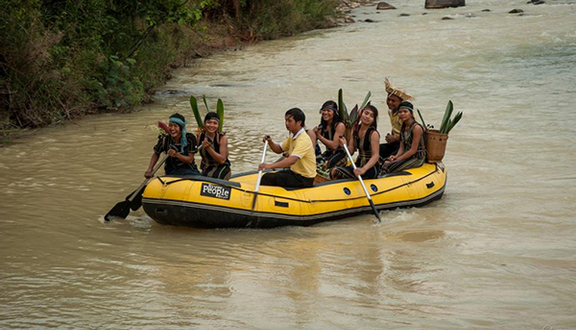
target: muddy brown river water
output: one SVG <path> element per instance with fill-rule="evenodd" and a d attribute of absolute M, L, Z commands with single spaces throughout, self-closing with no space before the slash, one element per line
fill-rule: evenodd
<path fill-rule="evenodd" d="M 153 104 L 141 106 L 134 113 L 94 115 L 62 126 L 47 128 L 0 149 L 0 329 L 370 329 L 576 329 L 576 110 L 576 3 L 551 1 L 537 7 L 521 1 L 470 0 L 467 7 L 433 11 L 423 10 L 423 0 L 391 3 L 400 9 L 378 13 L 370 6 L 356 10 L 357 24 L 259 44 L 204 59 L 174 73 L 174 78 L 159 89 Z M 373 91 L 372 103 L 381 110 L 380 131 L 388 131 L 383 83 L 386 76 L 413 93 L 427 122 L 439 126 L 448 99 L 465 115 L 450 135 L 445 163 L 450 177 L 443 199 L 425 207 L 382 212 L 383 223 L 377 225 L 370 214 L 304 228 L 201 230 L 158 225 L 140 210 L 123 219 L 104 224 L 102 216 L 141 182 L 157 135 L 150 128 L 176 111 L 186 114 L 194 128 L 188 96 L 205 94 L 212 105 L 219 96 L 226 106 L 225 128 L 231 141 L 230 154 L 234 173 L 257 168 L 261 150 L 260 136 L 267 132 L 278 140 L 286 136 L 282 113 L 296 105 L 306 111 L 308 127 L 319 122 L 318 108 L 326 99 L 335 99 L 341 87 L 348 104 L 360 103 L 368 90 Z M 512 8 L 523 8 L 525 16 L 507 14 Z"/>

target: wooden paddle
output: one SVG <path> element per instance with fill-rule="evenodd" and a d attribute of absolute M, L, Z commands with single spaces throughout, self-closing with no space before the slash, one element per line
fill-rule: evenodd
<path fill-rule="evenodd" d="M 262 174 L 263 170 L 259 170 L 258 175 L 258 176 L 255 188 L 253 201 L 252 204 L 251 211 L 253 211 L 254 210 L 257 198 L 258 191 L 259 191 Z M 264 148 L 261 161 L 260 164 L 263 163 L 264 163 L 266 155 L 268 144 L 268 140 L 266 140 L 264 146 Z"/>
<path fill-rule="evenodd" d="M 374 213 L 374 214 L 380 224 L 381 220 L 379 213 L 375 207 L 375 206 L 367 189 L 360 175 L 356 176 L 360 182 L 361 185 L 367 198 Z M 346 144 L 343 145 L 343 146 L 350 161 L 354 170 L 357 168 L 348 149 Z"/>
<path fill-rule="evenodd" d="M 109 221 L 111 217 L 116 217 L 125 218 L 130 212 L 130 208 L 134 211 L 138 209 L 141 205 L 142 198 L 142 194 L 149 180 L 150 179 L 146 179 L 138 188 L 127 196 L 125 200 L 116 204 L 104 217 L 105 221 Z M 160 128 L 169 135 L 170 131 L 168 125 L 158 120 L 158 127 Z M 157 171 L 164 163 L 167 159 L 168 155 L 167 155 L 154 167 L 152 174 L 153 176 Z"/>
<path fill-rule="evenodd" d="M 104 220 L 109 221 L 111 217 L 118 217 L 125 218 L 129 214 L 130 210 L 135 211 L 141 207 L 142 203 L 142 195 L 149 180 L 150 179 L 146 179 L 136 190 L 126 197 L 125 201 L 119 202 L 105 215 Z M 167 154 L 154 168 L 151 175 L 154 175 L 158 170 L 165 162 L 169 157 Z M 202 148 L 202 144 L 193 152 L 195 153 L 199 152 Z M 176 150 L 174 145 L 170 145 L 170 149 L 171 148 Z"/>
<path fill-rule="evenodd" d="M 149 179 L 145 179 L 142 183 L 137 189 L 127 196 L 125 200 L 116 204 L 105 216 L 104 219 L 108 221 L 113 217 L 119 217 L 124 219 L 130 213 L 130 209 L 137 210 L 141 205 L 141 197 Z M 167 154 L 155 167 L 152 172 L 152 175 L 154 175 L 160 167 L 164 164 L 168 157 Z"/>

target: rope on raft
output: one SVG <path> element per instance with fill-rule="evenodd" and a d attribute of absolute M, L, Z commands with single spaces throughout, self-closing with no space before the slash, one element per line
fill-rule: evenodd
<path fill-rule="evenodd" d="M 259 195 L 264 196 L 283 199 L 293 201 L 312 204 L 314 203 L 331 202 L 338 202 L 354 200 L 359 199 L 365 199 L 367 196 L 360 196 L 352 198 L 337 199 L 323 200 L 305 200 L 289 197 L 281 196 L 259 192 L 258 193 Z M 420 181 L 430 176 L 438 171 L 438 166 L 436 163 L 436 169 L 426 175 L 419 178 L 382 191 L 373 194 L 370 196 L 377 196 L 400 188 Z M 254 193 L 254 191 L 239 188 L 236 186 L 223 183 L 217 183 L 219 185 L 233 189 L 239 191 L 246 193 Z M 186 181 L 198 181 L 188 178 L 182 178 L 174 181 L 166 182 L 157 177 L 161 181 L 163 185 L 168 185 L 179 182 Z"/>

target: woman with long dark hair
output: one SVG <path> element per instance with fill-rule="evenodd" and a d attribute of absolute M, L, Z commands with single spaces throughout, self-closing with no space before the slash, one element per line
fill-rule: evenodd
<path fill-rule="evenodd" d="M 331 172 L 332 179 L 345 178 L 354 178 L 359 175 L 364 179 L 372 179 L 377 177 L 380 171 L 380 167 L 378 163 L 379 159 L 379 145 L 380 135 L 377 129 L 378 109 L 370 104 L 360 111 L 358 123 L 354 126 L 349 143 L 345 137 L 340 137 L 339 141 L 342 146 L 346 144 L 351 154 L 354 154 L 355 150 L 358 149 L 359 155 L 356 160 L 355 164 L 357 168 L 354 170 L 352 166 L 334 168 Z"/>
<path fill-rule="evenodd" d="M 227 137 L 218 131 L 220 120 L 218 114 L 214 112 L 210 112 L 206 114 L 204 121 L 204 128 L 198 137 L 198 142 L 202 147 L 199 152 L 202 159 L 200 167 L 202 175 L 215 178 L 227 180 L 230 178 L 231 173 L 230 162 L 228 158 L 228 152 Z"/>

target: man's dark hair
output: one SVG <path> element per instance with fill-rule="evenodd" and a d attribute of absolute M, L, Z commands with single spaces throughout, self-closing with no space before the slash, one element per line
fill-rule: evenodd
<path fill-rule="evenodd" d="M 306 118 L 304 113 L 301 109 L 297 108 L 292 108 L 285 113 L 285 116 L 290 116 L 294 118 L 295 122 L 301 121 L 301 126 L 304 127 L 305 125 L 305 118 Z"/>

